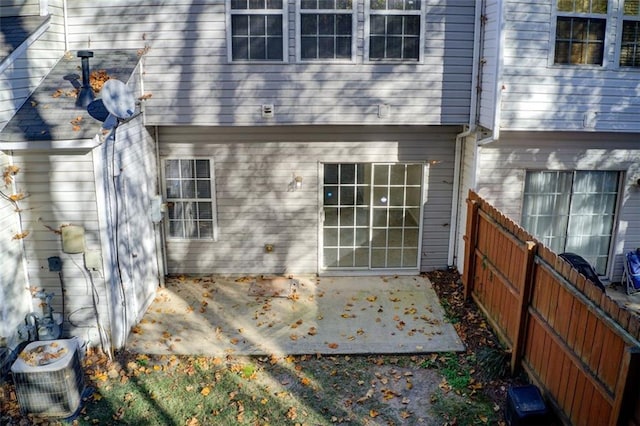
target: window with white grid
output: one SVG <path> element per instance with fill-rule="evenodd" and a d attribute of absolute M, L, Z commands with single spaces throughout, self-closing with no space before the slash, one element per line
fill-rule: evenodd
<path fill-rule="evenodd" d="M 556 17 L 555 47 L 554 64 L 583 65 L 603 65 L 608 6 L 608 0 L 557 0 L 555 13 Z"/>
<path fill-rule="evenodd" d="M 164 174 L 165 192 L 167 207 L 167 236 L 171 239 L 216 239 L 217 235 L 213 165 L 213 161 L 208 159 L 165 159 L 164 164 Z"/>
<path fill-rule="evenodd" d="M 352 0 L 300 0 L 298 33 L 299 45 L 299 56 L 302 61 L 321 60 L 351 60 L 353 55 L 354 27 L 355 17 Z"/>
<path fill-rule="evenodd" d="M 421 48 L 423 44 L 422 31 L 424 24 L 421 0 L 368 0 L 368 59 L 374 61 L 388 60 L 393 61 L 421 61 Z"/>
<path fill-rule="evenodd" d="M 284 61 L 284 56 L 286 39 L 285 34 L 286 12 L 283 0 L 228 0 L 230 25 L 230 57 L 232 61 Z"/>
<path fill-rule="evenodd" d="M 620 44 L 619 65 L 622 67 L 640 67 L 640 0 L 624 0 L 624 4 L 622 8 L 622 26 Z"/>

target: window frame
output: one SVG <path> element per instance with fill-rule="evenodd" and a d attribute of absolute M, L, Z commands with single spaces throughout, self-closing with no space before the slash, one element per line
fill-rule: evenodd
<path fill-rule="evenodd" d="M 161 164 L 162 182 L 162 188 L 164 201 L 167 207 L 164 218 L 165 226 L 165 235 L 167 240 L 174 241 L 218 241 L 218 227 L 217 200 L 214 159 L 210 157 L 194 156 L 170 156 L 162 159 Z M 207 160 L 209 164 L 210 198 L 182 198 L 168 197 L 167 181 L 168 177 L 166 171 L 167 161 L 182 161 L 187 160 L 192 161 L 203 160 Z M 195 238 L 171 236 L 169 212 L 169 203 L 174 200 L 203 200 L 211 202 L 212 220 L 212 237 Z"/>
<path fill-rule="evenodd" d="M 527 176 L 531 173 L 565 174 L 569 180 L 568 204 L 566 213 L 567 221 L 564 225 L 564 230 L 562 235 L 557 235 L 553 238 L 561 238 L 563 241 L 563 251 L 569 250 L 574 251 L 567 244 L 569 238 L 575 238 L 579 236 L 572 234 L 568 234 L 572 225 L 571 218 L 575 208 L 574 199 L 577 196 L 583 196 L 584 193 L 576 192 L 576 183 L 578 174 L 602 172 L 616 174 L 616 189 L 615 198 L 613 202 L 611 217 L 611 226 L 608 250 L 606 254 L 606 264 L 604 267 L 604 273 L 598 275 L 605 277 L 610 276 L 615 265 L 614 259 L 614 255 L 621 210 L 621 203 L 624 192 L 624 183 L 626 175 L 625 171 L 614 169 L 593 170 L 579 169 L 524 169 L 523 171 L 520 219 L 521 224 L 524 228 L 529 216 L 534 217 L 540 215 L 528 215 L 525 209 L 525 199 L 527 195 L 532 193 L 526 191 Z M 558 212 L 553 211 L 545 213 L 545 216 L 558 217 Z M 543 195 L 556 194 L 557 192 L 549 191 L 538 193 L 538 195 Z M 536 236 L 541 242 L 552 236 Z M 526 228 L 528 232 L 535 236 L 534 231 Z M 583 255 L 587 260 L 594 255 Z M 592 264 L 596 270 L 597 264 Z M 544 244 L 551 249 L 550 245 Z M 557 184 L 558 180 L 553 181 Z M 606 194 L 602 192 L 598 194 Z M 576 216 L 580 216 L 579 212 Z"/>
<path fill-rule="evenodd" d="M 364 49 L 363 58 L 365 63 L 374 64 L 387 63 L 416 64 L 420 64 L 424 63 L 424 57 L 426 22 L 426 0 L 421 0 L 419 10 L 379 9 L 375 9 L 371 8 L 371 0 L 365 0 L 364 13 Z M 396 16 L 405 16 L 410 15 L 419 16 L 420 20 L 420 27 L 418 53 L 418 59 L 413 59 L 385 58 L 375 59 L 371 59 L 370 55 L 371 43 L 371 15 Z"/>
<path fill-rule="evenodd" d="M 588 69 L 603 69 L 608 67 L 609 63 L 607 52 L 610 41 L 610 28 L 612 21 L 613 11 L 614 7 L 608 1 L 606 14 L 595 13 L 575 12 L 559 11 L 558 6 L 559 0 L 555 0 L 552 5 L 552 18 L 550 32 L 550 53 L 548 61 L 549 66 L 554 67 L 560 67 Z M 602 64 L 577 63 L 556 63 L 555 58 L 556 54 L 557 28 L 558 19 L 563 17 L 570 18 L 597 19 L 601 19 L 605 21 L 604 38 L 602 42 Z"/>
<path fill-rule="evenodd" d="M 635 22 L 640 25 L 640 10 L 637 15 L 624 15 L 624 8 L 625 0 L 620 0 L 618 11 L 617 20 L 619 29 L 616 33 L 615 60 L 616 67 L 626 71 L 640 71 L 640 59 L 636 66 L 624 65 L 620 63 L 622 55 L 622 40 L 624 25 L 625 21 Z M 639 38 L 637 47 L 640 51 L 640 38 Z"/>
<path fill-rule="evenodd" d="M 300 1 L 296 2 L 297 6 L 295 26 L 296 24 L 296 58 L 297 62 L 308 63 L 353 63 L 356 61 L 357 47 L 357 8 L 358 0 L 352 0 L 351 9 L 303 9 Z M 306 59 L 302 58 L 302 15 L 321 15 L 323 14 L 330 15 L 347 14 L 351 14 L 351 54 L 350 58 L 324 58 Z"/>
<path fill-rule="evenodd" d="M 282 9 L 232 9 L 231 4 L 233 0 L 225 0 L 226 13 L 226 25 L 227 61 L 232 64 L 280 64 L 289 62 L 288 45 L 289 34 L 288 23 L 288 0 L 282 0 Z M 233 35 L 232 20 L 234 15 L 280 15 L 282 19 L 282 59 L 278 60 L 270 59 L 253 59 L 233 60 Z"/>

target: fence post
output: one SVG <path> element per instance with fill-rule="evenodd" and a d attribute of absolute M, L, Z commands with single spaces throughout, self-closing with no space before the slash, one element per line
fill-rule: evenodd
<path fill-rule="evenodd" d="M 640 347 L 627 347 L 620 367 L 617 384 L 614 395 L 615 395 L 614 403 L 609 423 L 610 426 L 631 423 L 632 420 L 638 421 L 639 419 L 633 419 L 635 408 L 640 399 L 638 391 L 640 387 L 638 381 L 640 377 Z"/>
<path fill-rule="evenodd" d="M 464 270 L 462 278 L 464 285 L 464 299 L 468 300 L 471 296 L 474 285 L 475 261 L 475 251 L 477 243 L 477 229 L 479 217 L 478 211 L 479 209 L 479 204 L 477 200 L 471 200 L 471 191 L 469 191 L 469 198 L 467 199 L 468 207 L 465 242 L 465 259 Z"/>
<path fill-rule="evenodd" d="M 528 311 L 529 304 L 531 303 L 531 295 L 533 288 L 534 276 L 533 276 L 535 260 L 536 243 L 532 241 L 526 241 L 525 246 L 525 262 L 522 266 L 520 272 L 519 281 L 521 290 L 518 295 L 518 305 L 516 333 L 514 337 L 511 358 L 510 371 L 513 376 L 519 368 L 520 363 L 524 349 L 523 347 L 526 340 L 526 334 Z"/>

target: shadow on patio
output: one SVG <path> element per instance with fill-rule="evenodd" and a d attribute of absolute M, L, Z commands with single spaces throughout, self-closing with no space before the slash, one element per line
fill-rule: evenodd
<path fill-rule="evenodd" d="M 127 350 L 150 354 L 199 354 L 211 356 L 238 355 L 417 353 L 464 351 L 464 346 L 452 325 L 445 320 L 443 310 L 428 278 L 423 276 L 363 277 L 294 277 L 295 286 L 291 287 L 288 280 L 261 281 L 251 277 L 238 278 L 215 276 L 201 277 L 176 277 L 168 279 L 166 287 L 158 290 L 157 296 L 138 326 L 134 327 L 127 343 Z"/>

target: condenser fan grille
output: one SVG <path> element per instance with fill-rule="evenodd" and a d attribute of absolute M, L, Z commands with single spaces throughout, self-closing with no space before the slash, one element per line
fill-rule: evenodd
<path fill-rule="evenodd" d="M 80 406 L 84 384 L 83 373 L 78 354 L 77 345 L 74 340 L 58 340 L 49 342 L 35 342 L 26 346 L 22 353 L 27 355 L 18 357 L 11 370 L 22 415 L 31 414 L 50 417 L 68 417 L 74 414 Z M 54 361 L 44 365 L 29 365 L 28 351 L 43 351 L 39 346 L 48 345 L 54 344 L 57 351 L 65 350 L 64 354 Z"/>

